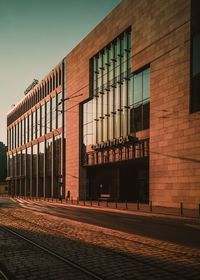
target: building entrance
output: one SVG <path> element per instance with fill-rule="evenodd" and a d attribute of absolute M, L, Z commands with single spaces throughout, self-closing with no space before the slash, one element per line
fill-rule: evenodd
<path fill-rule="evenodd" d="M 96 199 L 100 198 L 102 194 L 109 194 L 111 200 L 116 201 L 126 201 L 134 202 L 139 201 L 144 203 L 148 203 L 149 199 L 149 163 L 148 158 L 135 160 L 127 163 L 117 163 L 92 167 L 87 167 L 87 199 Z"/>

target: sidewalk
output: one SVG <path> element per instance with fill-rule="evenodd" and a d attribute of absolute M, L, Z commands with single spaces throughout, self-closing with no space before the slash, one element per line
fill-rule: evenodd
<path fill-rule="evenodd" d="M 21 197 L 17 197 L 24 200 L 22 201 L 26 202 L 39 202 L 48 203 L 56 205 L 60 205 L 73 207 L 77 207 L 89 209 L 93 209 L 103 211 L 122 213 L 128 214 L 141 215 L 147 215 L 164 217 L 173 218 L 194 219 L 200 221 L 199 209 L 194 210 L 190 209 L 178 208 L 172 208 L 166 207 L 156 206 L 145 204 L 134 203 L 124 202 L 120 202 L 98 201 L 84 201 L 57 199 L 45 198 L 47 199 L 39 198 L 25 199 Z"/>

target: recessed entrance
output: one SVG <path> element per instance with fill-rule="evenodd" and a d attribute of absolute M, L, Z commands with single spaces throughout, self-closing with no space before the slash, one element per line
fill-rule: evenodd
<path fill-rule="evenodd" d="M 123 201 L 127 200 L 133 202 L 139 201 L 144 203 L 148 203 L 149 199 L 149 163 L 148 158 L 139 159 L 127 162 L 104 165 L 92 167 L 87 167 L 87 199 L 97 199 L 103 194 L 110 194 L 111 200 L 116 201 L 116 200 Z"/>

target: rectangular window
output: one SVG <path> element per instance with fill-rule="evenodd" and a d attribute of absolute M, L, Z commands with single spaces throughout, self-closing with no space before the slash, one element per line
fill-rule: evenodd
<path fill-rule="evenodd" d="M 24 118 L 21 122 L 21 145 L 25 144 L 24 143 Z"/>
<path fill-rule="evenodd" d="M 56 129 L 56 97 L 55 95 L 52 99 L 52 130 Z"/>
<path fill-rule="evenodd" d="M 43 192 L 44 176 L 44 154 L 45 156 L 44 147 L 44 143 L 46 142 L 40 142 L 39 145 L 39 153 L 38 158 L 39 156 L 38 161 L 39 166 L 38 169 L 38 196 L 40 196 L 40 197 L 44 195 Z"/>
<path fill-rule="evenodd" d="M 19 126 L 20 125 L 16 124 L 16 147 L 20 146 L 18 145 L 19 143 L 18 139 L 19 141 Z"/>
<path fill-rule="evenodd" d="M 21 120 L 18 125 L 19 125 L 19 146 L 21 146 Z"/>
<path fill-rule="evenodd" d="M 35 115 L 36 117 L 36 112 L 34 112 L 32 113 L 33 127 L 33 136 L 32 140 L 34 140 L 36 137 L 36 132 L 35 134 L 36 130 L 36 122 Z"/>
<path fill-rule="evenodd" d="M 58 125 L 58 128 L 62 127 L 62 106 L 61 101 L 62 97 L 62 93 L 59 93 L 57 96 L 58 99 L 57 100 L 58 103 L 56 104 L 58 104 L 57 109 Z"/>
<path fill-rule="evenodd" d="M 40 137 L 40 120 L 41 122 L 40 117 L 40 108 L 36 110 L 36 116 L 37 114 L 36 119 L 37 133 L 37 138 Z"/>
<path fill-rule="evenodd" d="M 200 31 L 199 33 L 194 35 L 192 41 L 192 68 L 191 87 L 191 105 L 191 112 L 195 112 L 200 111 Z"/>
<path fill-rule="evenodd" d="M 191 84 L 190 103 L 190 111 L 191 113 L 195 112 L 200 111 L 200 18 L 199 14 L 200 8 L 200 1 L 198 0 L 192 0 L 191 24 L 191 34 L 192 38 L 191 51 L 191 65 L 192 63 L 191 71 Z"/>
<path fill-rule="evenodd" d="M 40 108 L 41 112 L 41 116 L 40 114 L 41 119 L 40 122 L 41 136 L 45 134 L 45 105 L 42 105 Z"/>
<path fill-rule="evenodd" d="M 128 106 L 130 109 L 130 132 L 135 132 L 150 128 L 149 127 L 150 109 L 150 69 L 149 67 L 144 70 L 142 70 L 136 73 L 137 74 L 132 74 L 128 83 Z"/>
<path fill-rule="evenodd" d="M 30 114 L 29 117 L 29 141 L 32 141 L 32 114 Z"/>
<path fill-rule="evenodd" d="M 50 131 L 50 102 L 49 100 L 46 104 L 46 133 L 49 133 Z"/>

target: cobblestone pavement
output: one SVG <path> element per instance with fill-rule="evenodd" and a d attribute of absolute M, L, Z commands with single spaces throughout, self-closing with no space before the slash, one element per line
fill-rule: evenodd
<path fill-rule="evenodd" d="M 37 213 L 30 210 L 16 207 L 11 209 L 0 209 L 0 224 L 13 229 L 41 245 L 51 249 L 52 250 L 100 276 L 104 279 L 191 279 L 200 279 L 200 250 L 163 241 L 100 227 L 66 219 L 55 217 L 45 214 Z M 89 279 L 74 273 L 70 268 L 57 262 L 44 254 L 38 255 L 37 250 L 33 250 L 27 259 L 26 255 L 27 245 L 17 247 L 18 243 L 10 238 L 6 237 L 3 233 L 0 233 L 0 263 L 3 263 L 6 267 L 16 278 L 21 279 Z"/>

